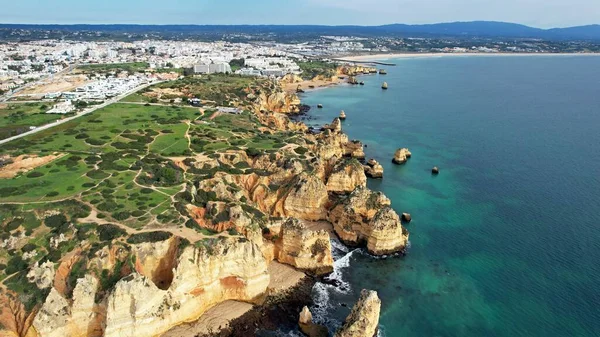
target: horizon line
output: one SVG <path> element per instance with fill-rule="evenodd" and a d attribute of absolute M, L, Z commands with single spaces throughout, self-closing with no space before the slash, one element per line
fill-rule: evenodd
<path fill-rule="evenodd" d="M 341 25 L 315 24 L 249 24 L 245 23 L 235 24 L 209 24 L 187 23 L 8 23 L 0 22 L 0 25 L 10 25 L 41 26 L 120 26 L 118 25 L 127 26 L 201 26 L 205 27 L 210 26 L 220 26 L 224 27 L 241 26 L 250 26 L 261 27 L 276 26 L 291 27 L 295 26 L 316 27 L 381 27 L 397 25 L 412 26 L 419 26 L 438 25 L 449 24 L 472 23 L 495 23 L 517 25 L 540 30 L 564 29 L 568 28 L 600 26 L 600 24 L 596 23 L 559 27 L 542 28 L 514 22 L 505 21 L 483 20 L 472 20 L 470 21 L 450 21 L 427 23 L 408 24 L 406 23 L 387 23 L 375 25 L 339 24 Z"/>

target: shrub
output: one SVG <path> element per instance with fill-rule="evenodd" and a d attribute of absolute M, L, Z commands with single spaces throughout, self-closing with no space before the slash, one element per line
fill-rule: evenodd
<path fill-rule="evenodd" d="M 130 236 L 126 241 L 130 244 L 138 244 L 146 242 L 155 242 L 164 241 L 172 237 L 172 233 L 168 232 L 160 231 L 156 231 L 154 232 L 150 232 L 134 234 Z"/>
<path fill-rule="evenodd" d="M 35 178 L 40 177 L 44 175 L 42 172 L 35 171 L 33 172 L 32 172 L 28 174 L 27 175 L 28 178 Z"/>
<path fill-rule="evenodd" d="M 104 241 L 111 241 L 115 239 L 123 236 L 126 235 L 126 231 L 119 227 L 115 225 L 109 224 L 105 224 L 107 225 L 102 225 L 98 227 L 99 240 Z"/>

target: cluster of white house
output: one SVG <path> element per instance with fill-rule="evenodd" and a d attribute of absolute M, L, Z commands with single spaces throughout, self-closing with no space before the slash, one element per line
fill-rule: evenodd
<path fill-rule="evenodd" d="M 125 78 L 108 78 L 88 83 L 75 89 L 75 91 L 69 92 L 48 93 L 43 98 L 50 99 L 62 98 L 66 100 L 78 100 L 82 99 L 89 100 L 102 100 L 120 95 L 129 91 L 143 84 L 150 83 L 153 79 L 143 76 L 136 76 L 132 75 Z"/>

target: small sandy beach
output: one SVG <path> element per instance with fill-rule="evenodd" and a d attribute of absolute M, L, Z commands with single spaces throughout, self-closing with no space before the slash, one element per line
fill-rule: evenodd
<path fill-rule="evenodd" d="M 242 316 L 252 310 L 254 306 L 248 303 L 233 300 L 229 300 L 218 304 L 207 311 L 195 322 L 181 324 L 164 333 L 161 337 L 191 337 L 199 335 L 210 334 L 227 327 L 232 320 Z M 275 295 L 280 294 L 296 286 L 303 280 L 306 275 L 302 272 L 290 266 L 274 261 L 269 264 L 268 269 L 270 276 L 270 281 L 268 289 L 269 295 Z"/>

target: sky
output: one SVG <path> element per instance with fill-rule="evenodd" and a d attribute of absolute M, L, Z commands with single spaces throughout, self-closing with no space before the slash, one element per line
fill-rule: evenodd
<path fill-rule="evenodd" d="M 395 23 L 414 24 L 481 20 L 513 22 L 541 28 L 564 27 L 600 23 L 600 0 L 0 0 L 0 23 L 42 23 L 69 24 L 82 23 L 105 24 L 127 23 L 140 24 L 272 24 L 377 25 Z"/>

